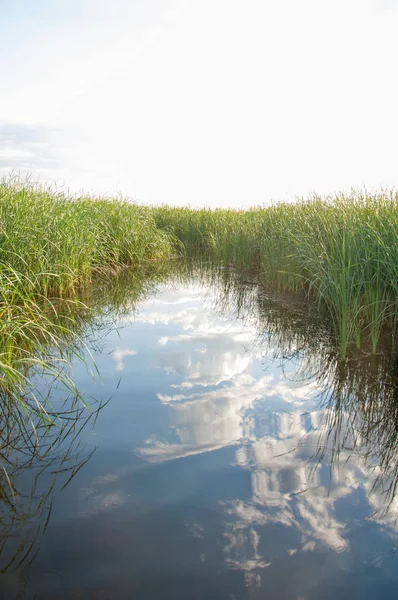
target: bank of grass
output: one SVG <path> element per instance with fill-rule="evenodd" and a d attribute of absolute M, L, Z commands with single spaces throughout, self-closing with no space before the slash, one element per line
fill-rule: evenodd
<path fill-rule="evenodd" d="M 64 295 L 92 276 L 95 270 L 113 268 L 122 265 L 137 265 L 147 261 L 168 258 L 173 250 L 172 243 L 169 235 L 157 227 L 150 213 L 142 207 L 125 201 L 84 198 L 72 199 L 64 195 L 57 195 L 50 191 L 21 184 L 2 182 L 0 186 L 0 250 L 1 254 L 0 277 L 9 279 L 19 280 L 22 287 L 37 290 L 44 294 Z"/>
<path fill-rule="evenodd" d="M 23 404 L 25 408 L 45 413 L 44 403 L 34 401 L 28 407 L 23 392 L 31 368 L 52 369 L 52 357 L 64 358 L 65 340 L 73 339 L 77 311 L 76 306 L 80 301 L 78 292 L 82 285 L 89 283 L 95 273 L 116 270 L 123 266 L 137 266 L 168 258 L 175 252 L 175 244 L 171 235 L 156 226 L 153 216 L 148 210 L 125 201 L 84 198 L 75 199 L 27 184 L 8 180 L 0 182 L 0 388 L 5 395 Z M 64 300 L 61 319 L 58 310 L 60 297 Z"/>
<path fill-rule="evenodd" d="M 341 355 L 345 356 L 348 344 L 355 343 L 358 347 L 365 341 L 375 353 L 382 330 L 388 330 L 394 344 L 398 313 L 398 193 L 390 191 L 370 195 L 353 191 L 349 196 L 341 194 L 326 198 L 314 197 L 291 204 L 278 204 L 246 210 L 219 210 L 160 207 L 153 208 L 153 214 L 158 226 L 176 235 L 187 248 L 196 248 L 214 258 L 247 269 L 259 269 L 265 281 L 270 285 L 311 296 L 333 325 Z"/>
<path fill-rule="evenodd" d="M 61 355 L 66 341 L 73 339 L 77 311 L 73 308 L 59 319 L 57 302 L 61 297 L 63 307 L 81 302 L 81 288 L 90 284 L 95 273 L 110 273 L 126 266 L 136 267 L 165 261 L 181 252 L 183 246 L 213 260 L 260 272 L 267 285 L 306 295 L 314 300 L 333 326 L 341 356 L 345 357 L 349 344 L 368 345 L 375 353 L 381 335 L 387 330 L 394 344 L 398 315 L 398 197 L 395 191 L 369 195 L 356 192 L 327 198 L 314 197 L 306 201 L 242 210 L 220 210 L 161 207 L 143 207 L 123 201 L 84 197 L 75 199 L 22 183 L 9 181 L 0 182 L 0 386 L 9 396 L 24 402 L 21 390 L 26 382 L 32 364 L 44 368 L 51 363 L 50 356 Z M 38 402 L 38 411 L 44 407 Z"/>

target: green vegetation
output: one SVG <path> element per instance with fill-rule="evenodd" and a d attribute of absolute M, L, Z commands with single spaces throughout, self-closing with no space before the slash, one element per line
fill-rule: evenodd
<path fill-rule="evenodd" d="M 368 195 L 353 192 L 350 196 L 340 195 L 323 199 L 318 197 L 292 204 L 281 204 L 244 211 L 158 207 L 152 211 L 158 226 L 176 235 L 187 248 L 195 248 L 215 259 L 247 269 L 258 269 L 269 286 L 301 293 L 313 298 L 333 325 L 342 357 L 346 355 L 348 345 L 355 342 L 358 347 L 364 342 L 375 352 L 382 330 L 387 328 L 390 335 L 395 333 L 398 315 L 398 194 L 390 192 Z"/>
<path fill-rule="evenodd" d="M 169 257 L 172 249 L 170 237 L 157 228 L 149 212 L 143 208 L 125 201 L 82 198 L 74 200 L 61 195 L 57 196 L 47 191 L 21 185 L 10 185 L 3 182 L 0 186 L 0 214 L 1 288 L 7 279 L 16 280 L 26 290 L 39 291 L 45 295 L 65 295 L 91 276 L 94 270 L 123 265 L 136 265 L 145 261 Z"/>
<path fill-rule="evenodd" d="M 33 370 L 50 371 L 56 376 L 59 372 L 59 362 L 68 358 L 74 347 L 71 341 L 76 340 L 80 315 L 88 310 L 81 300 L 83 287 L 97 274 L 119 269 L 123 265 L 135 266 L 170 257 L 174 250 L 171 236 L 157 228 L 149 211 L 123 201 L 82 198 L 75 200 L 24 184 L 4 181 L 0 184 L 0 383 L 2 393 L 21 404 L 28 414 L 39 413 L 47 420 L 48 416 L 43 400 L 34 396 L 28 400 L 24 392 Z M 65 376 L 64 382 L 70 390 L 74 385 Z"/>
<path fill-rule="evenodd" d="M 121 200 L 84 198 L 74 199 L 19 182 L 3 181 L 0 185 L 0 384 L 2 394 L 18 401 L 28 414 L 42 414 L 47 420 L 46 401 L 30 394 L 29 402 L 24 391 L 35 369 L 59 375 L 59 363 L 80 351 L 76 340 L 84 338 L 84 324 L 92 311 L 91 284 L 108 279 L 107 287 L 118 293 L 114 275 L 124 267 L 140 267 L 163 263 L 185 250 L 238 269 L 256 271 L 269 288 L 299 293 L 314 301 L 333 329 L 342 357 L 346 356 L 350 345 L 369 345 L 373 354 L 385 332 L 394 343 L 398 314 L 398 194 L 385 192 L 373 196 L 355 193 L 322 199 L 317 197 L 292 204 L 281 204 L 242 211 L 139 206 Z M 136 292 L 138 298 L 145 285 L 138 284 Z M 73 383 L 66 378 L 65 383 L 73 391 Z"/>
<path fill-rule="evenodd" d="M 69 376 L 68 365 L 73 355 L 82 360 L 89 354 L 85 345 L 98 328 L 113 327 L 115 316 L 128 314 L 164 280 L 179 283 L 197 281 L 213 292 L 217 310 L 253 324 L 258 333 L 258 346 L 276 359 L 299 358 L 298 381 L 316 385 L 325 409 L 324 429 L 313 458 L 320 457 L 332 446 L 331 466 L 357 435 L 374 490 L 383 490 L 387 508 L 396 494 L 397 388 L 396 335 L 398 312 L 398 194 L 335 196 L 242 211 L 139 206 L 120 200 L 84 198 L 75 199 L 19 183 L 0 181 L 0 465 L 1 524 L 6 534 L 0 546 L 0 572 L 5 573 L 31 561 L 50 517 L 53 488 L 68 484 L 92 454 L 79 451 L 79 436 L 83 426 L 94 421 L 103 404 L 90 400 L 90 411 Z M 29 524 L 29 534 L 22 543 L 15 543 L 15 529 Z M 182 260 L 184 253 L 196 260 Z M 25 486 L 29 474 L 31 491 Z M 366 352 L 356 352 L 360 345 Z"/>

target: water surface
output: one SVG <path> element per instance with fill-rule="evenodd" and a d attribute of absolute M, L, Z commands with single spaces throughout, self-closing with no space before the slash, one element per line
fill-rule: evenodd
<path fill-rule="evenodd" d="M 26 468 L 20 478 L 22 494 L 35 496 L 43 515 L 27 508 L 25 516 L 5 529 L 0 588 L 3 598 L 184 600 L 197 599 L 238 600 L 277 599 L 396 598 L 398 585 L 396 467 L 398 419 L 395 360 L 389 355 L 354 354 L 341 364 L 336 355 L 327 322 L 317 317 L 311 306 L 284 295 L 264 291 L 253 276 L 240 276 L 227 269 L 196 268 L 160 281 L 143 295 L 124 289 L 122 302 L 104 300 L 98 321 L 88 340 L 100 377 L 91 366 L 74 359 L 70 375 L 87 397 L 110 399 L 93 424 L 77 432 L 80 451 L 66 438 L 59 447 L 73 464 L 73 478 L 64 489 L 52 483 L 58 468 L 46 465 L 33 493 L 33 468 Z M 32 560 L 21 560 L 20 544 L 31 536 Z"/>

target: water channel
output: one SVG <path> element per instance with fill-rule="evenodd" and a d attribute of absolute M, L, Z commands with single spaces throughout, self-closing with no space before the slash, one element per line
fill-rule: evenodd
<path fill-rule="evenodd" d="M 97 317 L 84 327 L 83 361 L 73 357 L 68 373 L 92 410 L 84 409 L 79 401 L 68 400 L 52 378 L 35 376 L 37 389 L 50 389 L 54 409 L 66 412 L 59 430 L 43 437 L 41 452 L 30 461 L 25 440 L 8 458 L 7 476 L 13 481 L 14 493 L 3 492 L 1 508 L 0 597 L 5 599 L 166 600 L 258 600 L 268 598 L 295 600 L 396 598 L 398 586 L 397 473 L 398 401 L 398 364 L 390 352 L 351 351 L 345 361 L 339 361 L 328 322 L 306 301 L 264 288 L 253 274 L 240 274 L 227 267 L 181 262 L 138 283 L 132 274 L 93 287 L 91 302 L 98 305 Z M 2 440 L 14 417 L 3 407 Z"/>

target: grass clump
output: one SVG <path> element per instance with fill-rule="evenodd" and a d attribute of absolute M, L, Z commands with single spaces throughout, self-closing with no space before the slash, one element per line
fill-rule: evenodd
<path fill-rule="evenodd" d="M 124 266 L 136 266 L 170 258 L 183 246 L 215 261 L 259 272 L 267 285 L 303 294 L 315 301 L 333 326 L 340 349 L 340 354 L 344 357 L 350 344 L 369 344 L 374 353 L 385 329 L 395 335 L 398 317 L 398 195 L 394 192 L 383 192 L 373 195 L 358 193 L 323 198 L 315 196 L 308 200 L 246 210 L 173 208 L 165 206 L 147 208 L 126 201 L 83 197 L 74 199 L 23 183 L 3 180 L 0 188 L 0 387 L 11 394 L 18 394 L 34 356 L 42 357 L 43 365 L 50 363 L 45 347 L 61 352 L 63 342 L 74 330 L 75 309 L 66 319 L 58 319 L 55 299 L 63 298 L 77 303 L 82 287 L 97 273 L 112 272 Z"/>
<path fill-rule="evenodd" d="M 172 237 L 166 232 L 158 228 L 148 210 L 121 200 L 97 200 L 85 197 L 74 199 L 23 183 L 4 180 L 0 182 L 0 388 L 3 393 L 21 403 L 27 408 L 40 411 L 45 415 L 45 406 L 39 401 L 27 405 L 23 392 L 32 366 L 42 369 L 51 369 L 54 355 L 61 359 L 65 356 L 65 341 L 73 339 L 77 310 L 68 310 L 67 303 L 63 302 L 63 317 L 60 319 L 58 300 L 62 298 L 73 304 L 79 303 L 78 291 L 82 284 L 90 281 L 94 273 L 115 270 L 124 265 L 135 266 L 170 257 L 174 249 Z"/>
<path fill-rule="evenodd" d="M 55 196 L 49 191 L 21 184 L 10 184 L 3 181 L 0 185 L 0 277 L 20 277 L 23 287 L 30 287 L 36 292 L 61 295 L 76 287 L 80 282 L 89 278 L 94 270 L 125 265 L 136 265 L 145 261 L 169 257 L 172 250 L 170 236 L 157 228 L 150 213 L 142 207 L 120 200 L 98 200 L 87 198 L 72 199 L 62 195 Z"/>
<path fill-rule="evenodd" d="M 198 248 L 208 253 L 213 258 L 248 269 L 259 268 L 264 280 L 271 285 L 311 296 L 331 320 L 340 346 L 341 355 L 345 356 L 348 344 L 366 341 L 375 352 L 382 331 L 386 326 L 395 333 L 398 315 L 398 195 L 394 192 L 383 192 L 373 195 L 353 192 L 349 195 L 342 194 L 326 198 L 316 197 L 291 204 L 280 204 L 243 211 L 218 209 L 193 210 L 185 208 L 155 207 L 152 211 L 157 224 L 178 236 L 187 248 Z"/>

